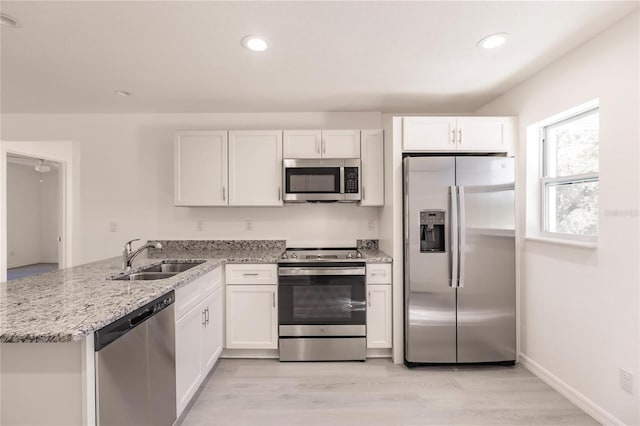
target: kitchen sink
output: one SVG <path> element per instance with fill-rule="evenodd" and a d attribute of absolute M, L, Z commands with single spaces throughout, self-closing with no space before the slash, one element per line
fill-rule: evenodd
<path fill-rule="evenodd" d="M 115 280 L 128 280 L 132 281 L 141 280 L 155 280 L 169 278 L 177 274 L 179 272 L 139 272 L 125 275 L 115 278 Z"/>
<path fill-rule="evenodd" d="M 163 263 L 146 268 L 141 270 L 140 272 L 167 273 L 177 273 L 185 271 L 190 269 L 199 265 L 204 262 L 191 263 L 179 262 L 175 262 L 167 263 L 163 262 Z"/>
<path fill-rule="evenodd" d="M 137 272 L 124 275 L 113 278 L 115 280 L 126 280 L 130 281 L 145 280 L 156 280 L 169 278 L 204 263 L 204 261 L 192 262 L 185 262 L 163 261 L 162 263 L 142 269 Z"/>

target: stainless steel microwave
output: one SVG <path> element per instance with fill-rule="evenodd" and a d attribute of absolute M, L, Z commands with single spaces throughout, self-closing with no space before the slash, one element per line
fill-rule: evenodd
<path fill-rule="evenodd" d="M 319 202 L 340 201 L 349 201 L 353 202 L 361 200 L 361 182 L 360 159 L 283 159 L 283 186 L 284 192 L 283 201 L 288 202 L 294 202 L 315 201 Z"/>

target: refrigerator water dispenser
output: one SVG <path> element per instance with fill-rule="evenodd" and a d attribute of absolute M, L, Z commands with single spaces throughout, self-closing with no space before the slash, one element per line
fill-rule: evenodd
<path fill-rule="evenodd" d="M 445 210 L 420 210 L 420 252 L 445 252 Z"/>

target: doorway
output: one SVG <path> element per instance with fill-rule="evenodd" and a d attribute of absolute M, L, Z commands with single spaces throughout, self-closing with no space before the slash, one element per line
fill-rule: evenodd
<path fill-rule="evenodd" d="M 7 275 L 9 254 L 7 245 L 8 241 L 7 198 L 7 171 L 9 163 L 9 157 L 24 157 L 32 161 L 34 171 L 38 161 L 43 160 L 48 167 L 57 166 L 58 182 L 58 191 L 57 198 L 59 203 L 58 214 L 57 247 L 58 259 L 48 263 L 57 263 L 60 269 L 73 266 L 73 248 L 74 200 L 75 186 L 78 182 L 73 178 L 78 175 L 77 165 L 74 161 L 74 143 L 70 141 L 12 141 L 0 140 L 0 283 L 7 281 Z"/>
<path fill-rule="evenodd" d="M 61 261 L 60 245 L 61 239 L 61 212 L 60 163 L 43 159 L 8 153 L 6 174 L 7 192 L 7 281 L 9 281 L 58 269 Z"/>

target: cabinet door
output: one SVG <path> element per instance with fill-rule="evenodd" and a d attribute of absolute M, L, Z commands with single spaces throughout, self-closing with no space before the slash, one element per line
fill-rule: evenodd
<path fill-rule="evenodd" d="M 456 151 L 456 117 L 403 117 L 403 151 Z"/>
<path fill-rule="evenodd" d="M 277 322 L 277 285 L 234 285 L 226 287 L 226 348 L 235 349 L 276 349 L 278 341 Z"/>
<path fill-rule="evenodd" d="M 215 364 L 222 350 L 222 338 L 223 320 L 222 315 L 223 311 L 222 300 L 222 289 L 220 288 L 205 299 L 201 306 L 203 311 L 205 312 L 206 324 L 202 330 L 202 346 L 203 376 L 204 378 Z"/>
<path fill-rule="evenodd" d="M 360 158 L 360 130 L 326 130 L 322 132 L 322 158 Z"/>
<path fill-rule="evenodd" d="M 362 130 L 361 135 L 361 161 L 362 199 L 360 205 L 365 206 L 384 206 L 384 155 L 383 130 Z"/>
<path fill-rule="evenodd" d="M 367 310 L 367 348 L 391 348 L 392 344 L 392 303 L 391 299 L 392 295 L 391 285 L 367 285 L 367 299 L 368 303 Z"/>
<path fill-rule="evenodd" d="M 176 322 L 175 339 L 176 351 L 176 393 L 177 415 L 179 416 L 193 396 L 204 378 L 202 370 L 202 358 L 201 337 L 204 326 L 205 316 L 201 305 L 198 305 Z"/>
<path fill-rule="evenodd" d="M 510 151 L 513 144 L 514 134 L 514 119 L 511 117 L 459 117 L 457 120 L 457 127 L 458 135 L 457 139 L 458 151 L 506 152 Z"/>
<path fill-rule="evenodd" d="M 281 188 L 282 182 L 282 131 L 230 131 L 229 136 L 229 205 L 242 206 L 282 206 Z"/>
<path fill-rule="evenodd" d="M 285 130 L 283 133 L 283 154 L 284 158 L 300 159 L 311 158 L 321 158 L 321 131 L 317 130 Z"/>
<path fill-rule="evenodd" d="M 175 134 L 174 149 L 174 160 L 175 164 L 174 177 L 175 182 L 174 205 L 179 206 L 216 206 L 227 205 L 227 131 L 204 131 L 202 132 L 179 132 Z"/>

